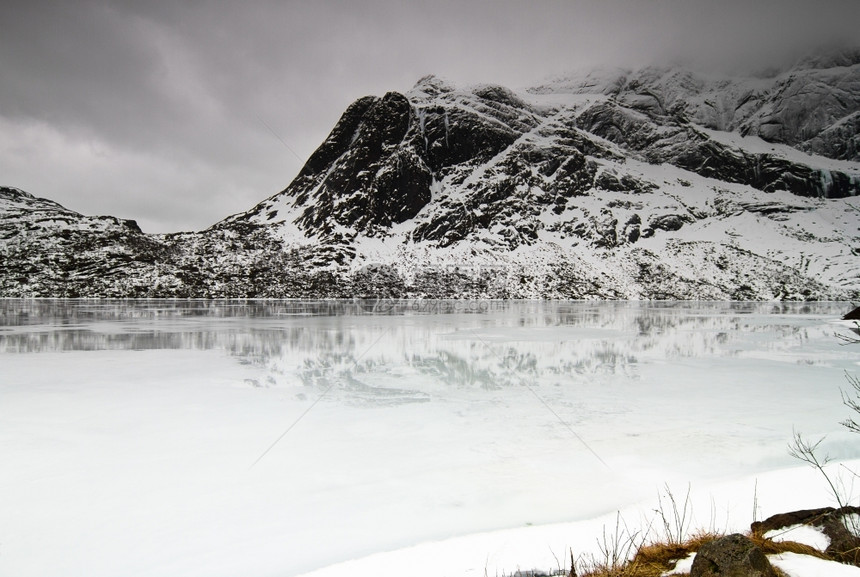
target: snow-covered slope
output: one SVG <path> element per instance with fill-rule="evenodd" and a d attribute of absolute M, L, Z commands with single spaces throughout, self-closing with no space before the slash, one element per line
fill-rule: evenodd
<path fill-rule="evenodd" d="M 567 76 L 520 93 L 492 84 L 459 89 L 433 76 L 422 78 L 410 92 L 365 97 L 354 102 L 286 190 L 199 233 L 140 237 L 155 246 L 153 262 L 131 273 L 120 291 L 137 296 L 200 296 L 315 297 L 342 296 L 771 299 L 843 299 L 860 297 L 860 159 L 856 146 L 860 109 L 860 51 L 810 58 L 779 74 L 752 78 L 713 78 L 678 69 L 614 70 Z M 101 294 L 110 283 L 29 282 L 5 273 L 0 281 L 2 295 Z M 52 244 L 41 236 L 10 234 L 0 247 L 5 258 L 20 264 Z M 53 237 L 70 229 L 57 224 Z"/>

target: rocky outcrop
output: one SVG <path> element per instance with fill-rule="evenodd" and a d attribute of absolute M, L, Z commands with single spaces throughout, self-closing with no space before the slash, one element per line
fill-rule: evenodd
<path fill-rule="evenodd" d="M 715 141 L 692 125 L 673 119 L 663 124 L 657 124 L 648 116 L 614 102 L 598 103 L 577 117 L 583 129 L 615 143 L 636 154 L 651 164 L 671 164 L 706 177 L 728 182 L 743 184 L 767 192 L 786 190 L 801 196 L 835 198 L 857 195 L 860 190 L 860 178 L 837 170 L 821 170 L 765 153 L 752 153 Z"/>
<path fill-rule="evenodd" d="M 768 97 L 760 108 L 741 125 L 741 133 L 759 135 L 767 141 L 784 143 L 812 153 L 848 160 L 860 160 L 857 148 L 857 116 L 860 111 L 860 50 L 850 50 L 819 57 L 806 59 L 789 72 L 778 77 L 769 90 Z"/>
<path fill-rule="evenodd" d="M 752 523 L 751 528 L 754 534 L 764 535 L 772 531 L 779 531 L 799 525 L 805 525 L 818 528 L 828 539 L 829 543 L 824 553 L 834 560 L 855 565 L 860 565 L 860 538 L 858 534 L 860 530 L 860 507 L 848 506 L 836 509 L 831 507 L 797 511 L 775 515 L 763 521 Z"/>
<path fill-rule="evenodd" d="M 3 264 L 0 276 L 0 296 L 23 296 L 30 295 L 72 297 L 91 295 L 114 296 L 134 296 L 151 289 L 154 284 L 182 284 L 175 275 L 179 272 L 168 263 L 168 249 L 156 236 L 143 234 L 136 222 L 108 216 L 86 216 L 70 210 L 56 203 L 13 188 L 0 187 L 0 260 Z"/>
<path fill-rule="evenodd" d="M 552 92 L 560 89 L 579 94 L 603 94 L 625 109 L 637 112 L 662 125 L 668 120 L 682 124 L 689 122 L 710 129 L 760 137 L 769 142 L 784 144 L 812 153 L 843 160 L 859 160 L 857 144 L 857 119 L 860 112 L 860 49 L 850 49 L 809 57 L 788 69 L 746 78 L 718 78 L 698 75 L 690 71 L 659 67 L 591 73 L 563 78 L 534 89 L 541 92 Z"/>
<path fill-rule="evenodd" d="M 358 100 L 350 106 L 324 144 L 311 158 L 289 190 L 295 200 L 295 206 L 303 209 L 295 223 L 302 229 L 309 232 L 327 234 L 338 226 L 348 227 L 357 232 L 373 234 L 380 228 L 386 228 L 414 217 L 430 199 L 431 171 L 416 150 L 403 141 L 415 120 L 411 105 L 403 95 L 391 92 L 380 99 L 370 97 Z"/>
<path fill-rule="evenodd" d="M 732 534 L 704 544 L 698 551 L 692 565 L 690 572 L 690 577 L 776 577 L 776 573 L 765 555 L 751 540 L 741 534 Z"/>

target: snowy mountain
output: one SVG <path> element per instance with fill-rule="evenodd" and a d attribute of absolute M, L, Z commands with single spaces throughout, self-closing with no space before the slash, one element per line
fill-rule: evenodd
<path fill-rule="evenodd" d="M 288 188 L 243 213 L 233 215 L 202 232 L 146 236 L 131 222 L 105 217 L 86 217 L 14 189 L 0 189 L 0 249 L 5 267 L 0 275 L 0 296 L 423 297 L 749 299 L 860 299 L 860 135 L 860 50 L 807 59 L 786 71 L 745 78 L 711 77 L 675 68 L 600 71 L 562 77 L 523 92 L 492 85 L 458 88 L 429 75 L 408 92 L 355 100 Z"/>

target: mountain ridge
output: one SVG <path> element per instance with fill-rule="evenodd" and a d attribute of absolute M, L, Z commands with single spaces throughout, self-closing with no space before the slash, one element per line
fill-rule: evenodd
<path fill-rule="evenodd" d="M 351 104 L 290 185 L 245 212 L 234 214 L 200 232 L 147 236 L 119 218 L 103 231 L 79 226 L 34 227 L 5 195 L 0 223 L 0 253 L 9 265 L 0 276 L 1 296 L 393 297 L 763 299 L 856 299 L 860 294 L 858 193 L 860 189 L 860 51 L 809 60 L 769 78 L 714 78 L 675 68 L 650 68 L 570 75 L 522 92 L 487 84 L 460 89 L 434 76 L 423 77 L 409 92 L 362 97 Z"/>

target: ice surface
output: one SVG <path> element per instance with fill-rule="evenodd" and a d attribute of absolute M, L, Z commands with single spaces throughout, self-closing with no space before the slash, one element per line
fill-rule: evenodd
<path fill-rule="evenodd" d="M 521 547 L 506 546 L 489 572 L 515 570 L 511 556 L 523 549 L 565 559 L 565 548 L 586 549 L 603 520 L 618 510 L 646 511 L 666 482 L 682 493 L 689 482 L 705 499 L 697 518 L 704 526 L 711 523 L 710 486 L 741 478 L 731 500 L 717 502 L 718 524 L 732 515 L 749 525 L 755 477 L 796 464 L 785 453 L 793 428 L 811 435 L 829 434 L 823 446 L 837 459 L 860 458 L 856 446 L 837 424 L 846 417 L 840 396 L 845 370 L 856 371 L 857 351 L 836 339 L 847 304 L 426 302 L 28 301 L 0 300 L 0 458 L 4 464 L 0 497 L 0 574 L 22 576 L 68 575 L 294 575 L 373 554 L 475 534 L 468 547 L 486 567 L 496 548 L 479 536 L 505 528 Z M 828 505 L 826 494 L 809 493 L 800 503 L 792 485 L 792 503 L 799 508 Z M 769 503 L 759 483 L 760 519 L 786 503 Z M 549 524 L 583 522 L 570 531 Z"/>

